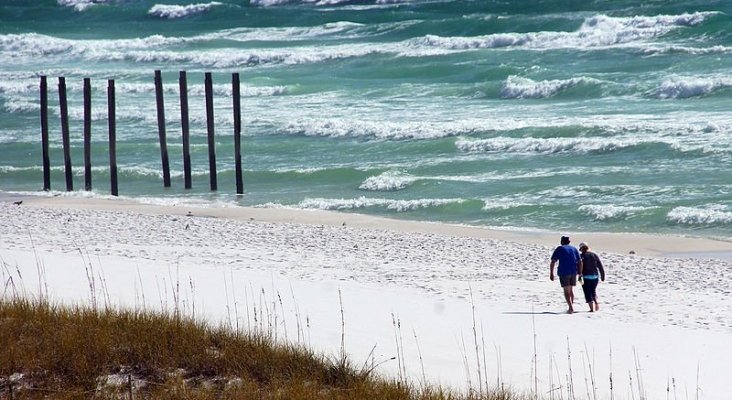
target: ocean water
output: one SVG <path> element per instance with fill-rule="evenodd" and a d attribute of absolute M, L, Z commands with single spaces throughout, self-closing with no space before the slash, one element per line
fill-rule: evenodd
<path fill-rule="evenodd" d="M 688 234 L 732 238 L 732 1 L 531 1 L 267 0 L 202 2 L 158 0 L 8 0 L 0 3 L 0 191 L 39 193 L 42 189 L 39 76 L 48 76 L 53 195 L 106 196 L 110 194 L 107 131 L 107 79 L 116 80 L 117 157 L 120 195 L 148 202 L 307 208 L 364 213 L 399 218 L 508 228 Z M 235 195 L 231 73 L 240 72 L 243 136 L 244 196 Z M 67 80 L 75 193 L 65 194 L 57 77 Z M 184 190 L 178 73 L 188 72 L 193 188 Z M 165 87 L 166 125 L 173 187 L 163 188 L 153 77 L 161 69 Z M 218 191 L 210 192 L 204 87 L 204 72 L 213 73 Z M 82 81 L 88 77 L 92 83 L 92 142 L 93 192 L 84 192 Z"/>

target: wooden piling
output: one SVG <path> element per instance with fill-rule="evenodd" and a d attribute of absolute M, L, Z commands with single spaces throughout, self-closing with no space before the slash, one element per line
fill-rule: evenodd
<path fill-rule="evenodd" d="M 115 83 L 113 79 L 109 79 L 108 82 L 108 115 L 109 137 L 109 158 L 110 172 L 111 194 L 114 196 L 118 196 L 118 182 L 116 156 L 116 124 L 115 101 Z"/>
<path fill-rule="evenodd" d="M 213 192 L 217 190 L 217 179 L 216 166 L 215 145 L 214 122 L 213 92 L 212 83 L 212 76 L 210 72 L 205 72 L 205 97 L 207 121 L 208 143 L 209 162 L 210 172 L 210 188 Z"/>
<path fill-rule="evenodd" d="M 91 155 L 91 89 L 90 78 L 84 78 L 83 96 L 84 98 L 84 154 L 85 176 L 85 191 L 92 191 L 92 178 Z"/>
<path fill-rule="evenodd" d="M 66 191 L 73 191 L 73 175 L 71 159 L 69 132 L 68 110 L 65 77 L 59 77 L 59 101 L 61 117 L 62 142 L 63 144 L 64 159 L 66 183 Z"/>
<path fill-rule="evenodd" d="M 179 83 L 180 95 L 181 119 L 182 142 L 183 146 L 184 186 L 185 184 L 185 189 L 191 189 L 192 185 L 191 167 L 190 148 L 190 135 L 189 120 L 187 78 L 186 71 L 180 71 Z"/>
<path fill-rule="evenodd" d="M 158 126 L 161 157 L 163 172 L 164 187 L 171 187 L 169 163 L 165 126 L 164 101 L 162 79 L 160 70 L 155 70 L 155 87 L 156 91 L 157 113 Z"/>
<path fill-rule="evenodd" d="M 49 130 L 48 123 L 48 101 L 47 76 L 41 76 L 40 87 L 41 123 L 42 154 L 43 174 L 43 190 L 48 192 L 51 188 L 50 179 L 50 168 L 49 145 L 49 138 L 48 134 Z"/>
<path fill-rule="evenodd" d="M 233 73 L 232 78 L 233 115 L 234 121 L 234 137 L 235 157 L 236 191 L 237 195 L 243 195 L 242 163 L 241 154 L 241 118 L 240 95 L 240 80 L 239 73 Z"/>

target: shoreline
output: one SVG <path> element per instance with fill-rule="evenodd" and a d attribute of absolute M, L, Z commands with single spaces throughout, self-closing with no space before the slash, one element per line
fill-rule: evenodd
<path fill-rule="evenodd" d="M 550 232 L 546 231 L 499 229 L 464 225 L 396 219 L 362 214 L 320 210 L 305 210 L 285 208 L 225 207 L 201 207 L 193 205 L 155 205 L 128 199 L 58 196 L 50 197 L 14 194 L 0 191 L 0 201 L 9 202 L 23 200 L 22 206 L 127 212 L 155 215 L 172 215 L 256 221 L 260 222 L 334 226 L 348 226 L 352 228 L 385 230 L 404 233 L 417 233 L 499 240 L 518 243 L 553 247 L 558 245 L 558 237 L 569 234 L 575 246 L 584 241 L 595 251 L 625 255 L 647 257 L 692 258 L 732 259 L 732 241 L 701 237 L 638 233 L 583 232 Z"/>

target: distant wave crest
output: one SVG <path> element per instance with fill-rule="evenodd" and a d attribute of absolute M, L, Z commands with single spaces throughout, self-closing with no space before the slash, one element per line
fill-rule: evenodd
<path fill-rule="evenodd" d="M 58 0 L 57 3 L 62 6 L 71 7 L 80 12 L 85 10 L 97 4 L 101 4 L 108 3 L 110 0 Z"/>
<path fill-rule="evenodd" d="M 667 220 L 676 223 L 684 225 L 696 225 L 700 226 L 732 224 L 732 212 L 726 208 L 721 206 L 711 206 L 706 208 L 684 207 L 677 207 L 671 210 L 667 215 Z"/>
<path fill-rule="evenodd" d="M 167 5 L 155 4 L 149 11 L 147 14 L 166 19 L 175 19 L 188 17 L 206 12 L 215 6 L 221 5 L 224 3 L 216 2 L 211 2 L 209 3 L 204 3 L 185 5 Z"/>
<path fill-rule="evenodd" d="M 712 12 L 698 12 L 690 14 L 624 17 L 612 17 L 605 15 L 598 15 L 586 18 L 578 30 L 571 32 L 550 31 L 521 33 L 504 33 L 470 37 L 443 37 L 435 35 L 427 35 L 413 41 L 414 45 L 430 46 L 458 50 L 488 48 L 521 47 L 541 49 L 564 48 L 587 48 L 604 47 L 641 41 L 661 36 L 676 29 L 700 24 L 707 18 L 718 13 Z"/>
<path fill-rule="evenodd" d="M 306 199 L 299 203 L 300 208 L 328 210 L 346 210 L 361 209 L 375 207 L 380 207 L 399 212 L 413 211 L 414 210 L 441 206 L 453 204 L 460 204 L 466 201 L 458 198 L 452 199 L 430 199 L 400 200 L 360 197 L 355 199 L 336 199 L 314 198 Z"/>
<path fill-rule="evenodd" d="M 632 206 L 604 205 L 582 205 L 577 209 L 581 212 L 592 217 L 596 220 L 602 221 L 614 219 L 626 219 L 642 211 L 648 210 L 648 207 Z"/>
<path fill-rule="evenodd" d="M 458 150 L 466 152 L 498 152 L 521 153 L 551 153 L 574 152 L 585 153 L 595 151 L 608 152 L 632 146 L 638 143 L 638 139 L 610 138 L 564 138 L 560 137 L 552 138 L 524 138 L 496 137 L 488 139 L 473 140 L 459 139 L 455 144 Z"/>
<path fill-rule="evenodd" d="M 290 0 L 250 0 L 250 4 L 258 6 L 267 7 L 280 5 L 294 3 L 301 3 L 312 4 L 318 6 L 329 6 L 345 4 L 358 3 L 353 0 L 302 0 L 298 1 Z M 391 4 L 400 3 L 404 0 L 376 0 L 376 4 Z"/>
<path fill-rule="evenodd" d="M 657 92 L 658 98 L 673 99 L 681 99 L 708 95 L 716 90 L 728 88 L 732 87 L 732 79 L 723 77 L 713 77 L 709 78 L 699 77 L 674 77 L 666 80 L 662 83 Z"/>
<path fill-rule="evenodd" d="M 601 82 L 598 80 L 584 77 L 580 77 L 561 80 L 552 80 L 534 81 L 530 79 L 513 76 L 509 76 L 501 90 L 501 97 L 506 98 L 530 98 L 534 99 L 541 98 L 548 98 L 568 89 L 584 84 L 595 84 Z"/>
<path fill-rule="evenodd" d="M 377 176 L 373 176 L 366 179 L 358 188 L 362 190 L 377 191 L 395 191 L 405 189 L 417 179 L 414 176 L 397 171 L 393 171 L 389 170 Z"/>

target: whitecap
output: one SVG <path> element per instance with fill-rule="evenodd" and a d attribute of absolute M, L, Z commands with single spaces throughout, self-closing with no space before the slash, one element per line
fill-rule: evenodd
<path fill-rule="evenodd" d="M 597 220 L 601 221 L 613 219 L 626 219 L 640 212 L 651 209 L 649 207 L 633 206 L 624 206 L 609 204 L 604 204 L 602 205 L 583 205 L 578 208 L 578 211 L 590 216 Z"/>
<path fill-rule="evenodd" d="M 95 5 L 108 3 L 111 0 L 57 0 L 57 3 L 62 6 L 71 7 L 80 12 L 85 10 Z"/>
<path fill-rule="evenodd" d="M 183 18 L 203 13 L 208 11 L 213 7 L 222 5 L 224 3 L 216 2 L 210 2 L 208 3 L 204 3 L 185 5 L 169 5 L 155 4 L 148 12 L 148 14 L 157 17 L 167 19 L 174 19 Z"/>
<path fill-rule="evenodd" d="M 700 226 L 723 224 L 728 224 L 732 223 L 732 211 L 728 211 L 727 207 L 716 205 L 712 205 L 704 208 L 688 207 L 677 207 L 671 210 L 666 216 L 668 221 L 684 225 L 702 225 Z"/>
<path fill-rule="evenodd" d="M 701 96 L 709 94 L 718 89 L 732 87 L 732 79 L 721 77 L 674 77 L 668 79 L 663 82 L 657 91 L 657 96 L 661 98 L 670 99 L 681 99 Z"/>
<path fill-rule="evenodd" d="M 516 76 L 509 76 L 506 80 L 500 92 L 501 97 L 506 98 L 530 98 L 534 99 L 551 97 L 563 91 L 582 84 L 595 84 L 601 81 L 591 78 L 579 77 L 561 80 L 552 80 L 534 81 L 530 79 Z"/>
<path fill-rule="evenodd" d="M 508 210 L 514 208 L 522 207 L 526 206 L 530 206 L 531 204 L 523 202 L 516 201 L 505 199 L 498 201 L 484 200 L 484 204 L 482 208 L 483 211 L 502 210 Z"/>
<path fill-rule="evenodd" d="M 609 152 L 639 144 L 642 139 L 638 138 L 633 139 L 629 138 L 565 137 L 539 138 L 524 137 L 520 138 L 504 137 L 494 137 L 496 138 L 473 140 L 460 139 L 456 141 L 455 145 L 458 150 L 466 152 L 492 152 L 515 153 L 539 153 L 543 154 L 573 152 L 585 153 L 595 151 Z"/>
<path fill-rule="evenodd" d="M 250 4 L 252 5 L 266 7 L 274 6 L 279 5 L 286 4 L 290 3 L 290 0 L 250 0 Z"/>
<path fill-rule="evenodd" d="M 625 17 L 612 17 L 605 15 L 596 15 L 585 19 L 581 26 L 575 31 L 571 32 L 563 31 L 552 31 L 517 33 L 503 33 L 469 37 L 443 37 L 435 35 L 429 35 L 409 41 L 414 46 L 427 46 L 458 50 L 489 48 L 522 47 L 537 49 L 550 49 L 571 48 L 588 49 L 635 43 L 643 44 L 643 41 L 659 37 L 677 29 L 698 25 L 711 16 L 719 14 L 715 12 L 696 12 L 691 14 Z"/>
<path fill-rule="evenodd" d="M 463 199 L 428 199 L 406 200 L 398 200 L 378 198 L 372 198 L 361 197 L 353 199 L 341 199 L 309 198 L 304 200 L 298 204 L 299 208 L 329 210 L 348 210 L 381 207 L 399 212 L 403 212 L 452 204 L 459 204 L 466 201 Z"/>
<path fill-rule="evenodd" d="M 368 177 L 359 187 L 358 189 L 372 191 L 398 191 L 406 188 L 417 179 L 413 176 L 399 171 L 390 170 L 376 176 Z"/>

